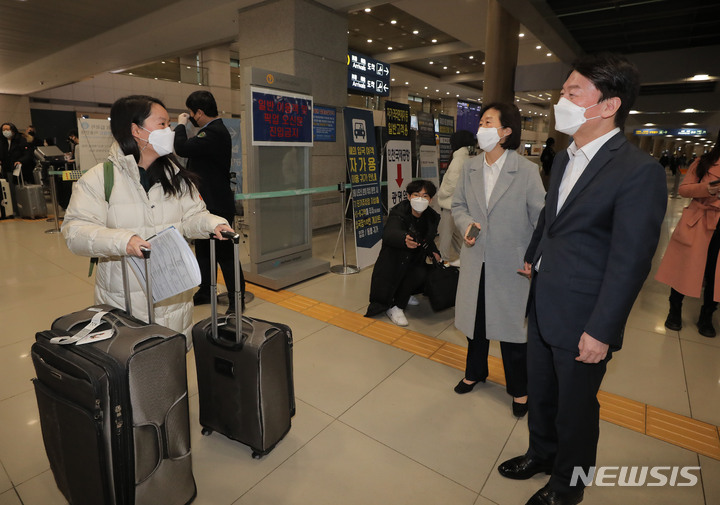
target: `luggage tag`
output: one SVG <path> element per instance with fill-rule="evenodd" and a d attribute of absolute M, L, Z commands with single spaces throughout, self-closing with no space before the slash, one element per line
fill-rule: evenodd
<path fill-rule="evenodd" d="M 101 311 L 94 315 L 88 324 L 73 336 L 69 336 L 55 337 L 50 340 L 51 344 L 66 345 L 76 344 L 79 345 L 104 340 L 112 337 L 115 330 L 111 329 L 93 333 L 91 332 L 102 323 L 102 317 L 109 313 L 106 311 Z"/>

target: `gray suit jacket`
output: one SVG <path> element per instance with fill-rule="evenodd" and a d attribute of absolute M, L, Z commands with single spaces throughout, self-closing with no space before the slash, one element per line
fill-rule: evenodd
<path fill-rule="evenodd" d="M 623 329 L 632 306 L 651 268 L 651 261 L 657 246 L 667 201 L 666 177 L 662 165 L 629 143 L 621 131 L 609 140 L 595 155 L 571 191 L 559 213 L 557 207 L 559 186 L 569 158 L 566 151 L 559 153 L 554 160 L 546 203 L 526 255 L 526 261 L 536 264 L 542 257 L 534 288 L 534 299 L 540 331 L 546 341 L 551 345 L 578 352 L 577 345 L 583 332 L 609 345 L 613 351 L 622 347 Z"/>
<path fill-rule="evenodd" d="M 464 234 L 470 224 L 476 222 L 482 226 L 474 247 L 463 245 L 460 258 L 461 268 L 456 301 L 455 326 L 467 336 L 473 337 L 481 269 L 485 266 L 486 337 L 490 339 L 512 342 L 525 342 L 527 337 L 524 325 L 524 316 L 530 282 L 516 273 L 522 267 L 525 252 L 544 202 L 545 193 L 537 166 L 510 149 L 487 206 L 483 172 L 484 156 L 480 155 L 466 162 L 453 198 L 452 214 L 460 233 Z"/>

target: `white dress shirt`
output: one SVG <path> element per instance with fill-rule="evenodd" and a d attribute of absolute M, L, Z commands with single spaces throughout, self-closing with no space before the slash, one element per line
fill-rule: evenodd
<path fill-rule="evenodd" d="M 492 164 L 488 164 L 487 157 L 487 153 L 484 154 L 484 167 L 483 171 L 486 202 L 486 206 L 488 206 L 492 192 L 497 182 L 500 173 L 507 157 L 507 150 L 505 150 L 501 156 Z"/>
<path fill-rule="evenodd" d="M 556 214 L 559 213 L 568 196 L 584 171 L 592 159 L 606 142 L 621 130 L 617 127 L 609 132 L 593 140 L 581 148 L 577 147 L 574 141 L 567 149 L 570 158 L 567 165 L 560 184 Z M 542 258 L 541 256 L 535 266 L 535 271 L 539 271 Z"/>
<path fill-rule="evenodd" d="M 569 156 L 569 161 L 563 175 L 559 189 L 558 202 L 556 213 L 559 213 L 565 201 L 580 177 L 592 159 L 606 142 L 621 130 L 617 127 L 607 133 L 597 138 L 580 148 L 578 148 L 574 141 L 567 149 Z"/>

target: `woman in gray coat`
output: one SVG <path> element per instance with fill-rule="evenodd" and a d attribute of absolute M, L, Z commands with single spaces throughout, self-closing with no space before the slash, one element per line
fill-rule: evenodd
<path fill-rule="evenodd" d="M 458 283 L 455 326 L 468 337 L 468 348 L 465 375 L 454 389 L 459 394 L 470 392 L 477 382 L 484 382 L 488 374 L 487 359 L 490 339 L 500 341 L 508 394 L 513 397 L 513 414 L 520 418 L 527 412 L 526 331 L 524 319 L 529 287 L 529 279 L 517 274 L 523 267 L 524 255 L 544 202 L 545 193 L 537 166 L 516 153 L 521 137 L 521 119 L 517 106 L 494 102 L 484 107 L 478 134 L 479 147 L 485 152 L 465 164 L 452 204 L 452 214 L 458 229 L 464 231 L 464 246 L 461 252 L 461 275 Z"/>

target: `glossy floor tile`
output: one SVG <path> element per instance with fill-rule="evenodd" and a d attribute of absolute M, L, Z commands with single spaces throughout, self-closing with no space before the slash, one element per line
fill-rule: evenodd
<path fill-rule="evenodd" d="M 510 401 L 502 386 L 488 382 L 463 397 L 451 391 L 463 372 L 404 349 L 400 340 L 390 345 L 333 324 L 314 315 L 258 296 L 247 305 L 246 315 L 289 324 L 293 331 L 297 412 L 290 432 L 267 457 L 254 461 L 249 448 L 216 433 L 203 437 L 198 419 L 197 381 L 192 350 L 187 358 L 194 471 L 199 505 L 400 504 L 521 505 L 547 481 L 544 475 L 520 482 L 503 479 L 495 469 L 500 462 L 527 450 L 527 421 L 511 416 Z M 27 355 L 36 331 L 48 328 L 56 317 L 93 303 L 92 279 L 87 277 L 88 260 L 69 253 L 60 235 L 44 233 L 53 223 L 17 220 L 0 222 L 0 386 L 0 505 L 66 505 L 55 484 L 43 447 L 34 393 L 30 379 L 34 374 Z M 611 361 L 602 390 L 715 425 L 720 425 L 720 337 L 711 340 L 698 335 L 694 324 L 701 304 L 697 299 L 685 299 L 682 330 L 673 332 L 664 329 L 669 288 L 652 279 L 651 273 L 629 317 L 624 347 Z M 602 421 L 598 466 L 699 466 L 699 482 L 690 487 L 588 487 L 583 504 L 608 505 L 716 505 L 720 504 L 720 461 L 634 431 Z M 362 315 L 367 308 L 372 267 L 352 276 L 325 274 L 286 288 L 287 295 Z M 409 339 L 407 331 L 463 347 L 467 340 L 453 325 L 454 309 L 434 313 L 421 295 L 420 306 L 407 308 L 409 326 L 398 333 Z M 342 262 L 337 228 L 314 233 L 314 255 L 334 265 Z M 664 226 L 660 246 L 653 263 L 656 270 L 685 200 L 672 200 Z M 210 316 L 210 305 L 195 307 L 194 322 Z M 242 247 L 243 262 L 248 260 L 250 233 Z M 352 240 L 348 235 L 348 263 L 354 263 Z M 499 346 L 493 341 L 489 354 L 499 358 Z M 367 321 L 390 322 L 383 313 Z"/>

